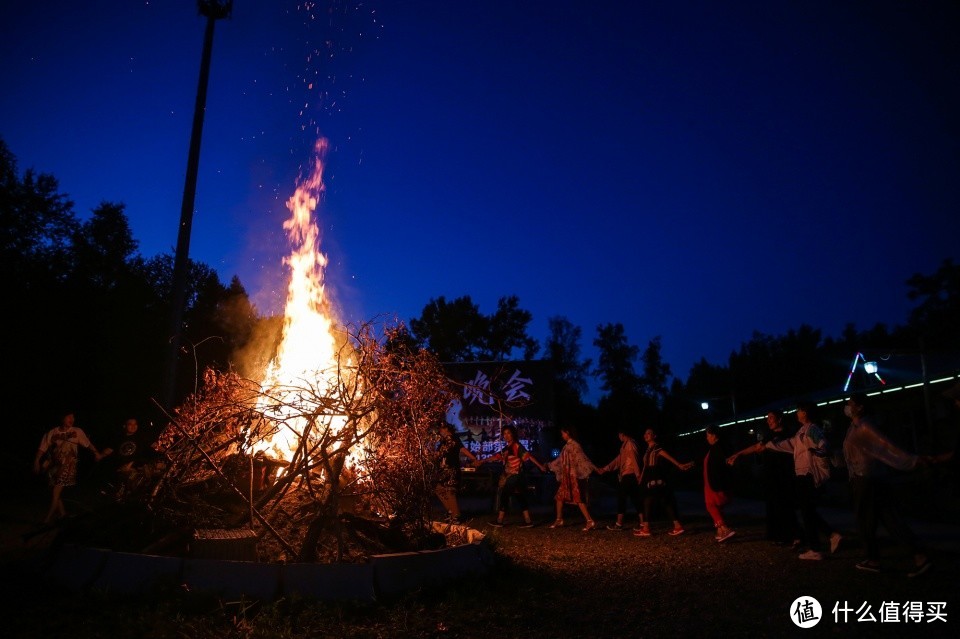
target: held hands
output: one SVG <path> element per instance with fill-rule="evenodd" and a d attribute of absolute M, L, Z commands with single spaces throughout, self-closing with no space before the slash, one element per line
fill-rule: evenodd
<path fill-rule="evenodd" d="M 695 463 L 691 461 L 680 465 L 680 469 L 683 471 L 687 471 L 693 468 Z"/>
<path fill-rule="evenodd" d="M 736 462 L 739 454 L 733 454 L 727 458 L 726 463 L 731 466 L 735 465 Z"/>
<path fill-rule="evenodd" d="M 929 466 L 949 461 L 953 457 L 954 453 L 949 451 L 948 453 L 944 453 L 929 455 L 921 455 L 918 460 L 921 464 Z"/>

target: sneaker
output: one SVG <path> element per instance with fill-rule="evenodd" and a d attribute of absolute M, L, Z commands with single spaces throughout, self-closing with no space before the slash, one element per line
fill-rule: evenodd
<path fill-rule="evenodd" d="M 527 521 L 529 522 L 525 522 L 518 527 L 527 529 L 532 528 L 536 525 L 533 521 Z"/>
<path fill-rule="evenodd" d="M 806 552 L 802 553 L 797 557 L 802 560 L 820 560 L 824 559 L 824 555 L 822 552 L 814 550 L 807 550 Z"/>
<path fill-rule="evenodd" d="M 668 534 L 672 536 L 677 536 L 682 534 L 686 531 L 682 528 L 673 528 L 675 529 L 671 530 Z"/>
<path fill-rule="evenodd" d="M 625 529 L 623 525 L 624 524 L 608 524 L 606 527 L 607 530 L 616 531 L 622 531 Z"/>
<path fill-rule="evenodd" d="M 488 525 L 493 527 L 500 528 L 504 527 L 504 523 L 500 521 L 491 521 L 487 523 L 489 524 Z"/>
<path fill-rule="evenodd" d="M 830 535 L 829 541 L 830 553 L 832 554 L 836 553 L 836 552 L 839 547 L 842 540 L 842 534 L 835 532 Z"/>
<path fill-rule="evenodd" d="M 562 519 L 558 519 L 549 526 L 549 528 L 553 529 L 557 528 L 562 527 L 564 526 L 564 522 Z"/>
<path fill-rule="evenodd" d="M 632 534 L 637 537 L 652 537 L 651 533 L 648 529 L 644 529 L 635 529 Z"/>
<path fill-rule="evenodd" d="M 914 570 L 908 573 L 907 572 L 907 577 L 912 578 L 922 575 L 930 570 L 932 566 L 932 562 L 930 560 L 926 560 L 922 565 L 916 566 Z"/>
<path fill-rule="evenodd" d="M 719 544 L 733 537 L 737 533 L 733 530 L 728 528 L 716 536 L 716 540 Z"/>
<path fill-rule="evenodd" d="M 595 529 L 596 527 L 595 521 L 591 520 L 588 520 L 582 530 L 585 532 Z"/>
<path fill-rule="evenodd" d="M 856 569 L 868 572 L 876 573 L 880 573 L 880 568 L 879 563 L 869 560 L 863 560 L 865 561 L 858 562 L 855 566 Z"/>

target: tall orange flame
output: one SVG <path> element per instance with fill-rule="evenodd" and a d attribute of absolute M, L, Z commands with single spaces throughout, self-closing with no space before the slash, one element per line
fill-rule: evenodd
<path fill-rule="evenodd" d="M 301 181 L 286 204 L 291 216 L 283 224 L 294 250 L 284 261 L 290 271 L 281 342 L 277 354 L 267 367 L 261 386 L 264 395 L 258 408 L 279 425 L 279 430 L 270 440 L 257 443 L 253 446 L 254 451 L 263 450 L 289 460 L 303 436 L 307 424 L 303 416 L 317 410 L 319 406 L 318 399 L 337 392 L 344 369 L 338 358 L 332 318 L 328 315 L 330 306 L 325 297 L 324 270 L 328 259 L 319 251 L 319 231 L 314 215 L 324 188 L 322 163 L 329 143 L 322 138 L 316 143 L 312 171 L 309 177 Z M 331 428 L 338 432 L 346 419 L 341 415 L 325 415 L 317 425 L 321 428 Z"/>

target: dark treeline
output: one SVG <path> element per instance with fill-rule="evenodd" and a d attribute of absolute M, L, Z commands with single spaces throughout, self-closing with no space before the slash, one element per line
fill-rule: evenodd
<path fill-rule="evenodd" d="M 532 315 L 521 308 L 516 297 L 501 298 L 495 313 L 485 316 L 467 295 L 449 302 L 442 297 L 429 301 L 420 318 L 411 320 L 406 340 L 437 352 L 444 361 L 478 361 L 502 358 L 541 358 L 551 361 L 555 375 L 554 397 L 558 425 L 575 425 L 585 446 L 600 456 L 614 453 L 618 425 L 625 424 L 640 435 L 643 428 L 654 427 L 664 439 L 710 421 L 724 421 L 769 407 L 792 408 L 794 403 L 832 389 L 839 391 L 856 352 L 907 354 L 917 361 L 921 349 L 928 355 L 957 355 L 960 345 L 960 268 L 947 259 L 933 275 L 913 275 L 908 281 L 909 297 L 917 303 L 904 325 L 889 327 L 881 323 L 862 331 L 849 324 L 839 337 L 824 336 L 821 330 L 805 325 L 779 336 L 757 333 L 730 354 L 727 362 L 718 365 L 702 359 L 690 369 L 686 381 L 676 377 L 661 355 L 661 336 L 650 339 L 644 349 L 630 341 L 621 323 L 598 325 L 591 342 L 598 353 L 596 362 L 581 356 L 582 330 L 563 317 L 549 318 L 549 333 L 543 348 L 526 334 Z M 596 380 L 602 393 L 596 406 L 584 401 L 590 379 Z M 712 410 L 705 414 L 700 403 L 708 399 Z"/>
<path fill-rule="evenodd" d="M 0 139 L 0 248 L 5 304 L 6 419 L 12 426 L 13 443 L 36 446 L 42 433 L 58 424 L 58 413 L 76 410 L 78 423 L 96 442 L 111 438 L 128 416 L 137 417 L 145 427 L 158 429 L 165 422 L 150 400 L 159 395 L 170 329 L 170 294 L 173 260 L 172 253 L 144 259 L 130 229 L 123 204 L 104 201 L 82 222 L 67 195 L 60 193 L 56 178 L 27 169 L 20 175 L 14 155 Z M 223 367 L 231 365 L 231 356 L 248 341 L 258 319 L 238 278 L 225 285 L 210 266 L 194 262 L 190 267 L 188 305 L 185 315 L 178 398 L 193 390 L 197 371 L 208 365 Z"/>
<path fill-rule="evenodd" d="M 57 412 L 76 409 L 79 423 L 92 437 L 107 436 L 129 415 L 160 428 L 164 420 L 150 399 L 159 396 L 169 332 L 172 253 L 146 258 L 140 255 L 122 204 L 104 201 L 82 221 L 54 177 L 28 169 L 20 173 L 14 155 L 0 139 L 0 246 L 6 302 L 7 421 L 16 427 L 14 442 L 33 447 L 43 432 L 56 424 Z M 558 424 L 576 424 L 586 445 L 599 451 L 615 444 L 618 424 L 655 425 L 666 437 L 704 420 L 698 403 L 704 399 L 743 412 L 833 387 L 856 351 L 898 351 L 960 352 L 960 267 L 946 259 L 934 274 L 915 274 L 906 283 L 914 308 L 902 326 L 878 325 L 861 331 L 849 324 L 839 337 L 825 336 L 819 329 L 805 325 L 779 336 L 755 333 L 722 363 L 697 362 L 682 381 L 662 358 L 660 336 L 648 340 L 644 348 L 632 342 L 621 323 L 601 324 L 590 337 L 562 316 L 548 318 L 549 335 L 542 345 L 528 335 L 532 316 L 514 295 L 501 298 L 493 314 L 484 314 L 468 295 L 449 301 L 442 297 L 431 300 L 400 338 L 434 351 L 442 361 L 456 362 L 507 359 L 547 359 L 556 374 L 554 393 Z M 277 338 L 280 319 L 260 316 L 237 277 L 225 285 L 211 266 L 191 263 L 177 395 L 181 399 L 191 392 L 205 367 L 240 368 L 239 354 L 253 343 Z M 589 380 L 594 379 L 602 392 L 596 406 L 585 402 Z M 589 338 L 599 354 L 595 362 L 582 356 L 581 344 Z"/>

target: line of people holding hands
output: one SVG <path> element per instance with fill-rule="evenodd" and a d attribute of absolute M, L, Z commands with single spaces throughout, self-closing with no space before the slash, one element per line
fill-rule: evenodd
<path fill-rule="evenodd" d="M 797 429 L 787 427 L 783 413 L 773 410 L 765 416 L 768 428 L 759 441 L 727 457 L 719 444 L 720 434 L 715 426 L 705 428 L 708 449 L 703 461 L 704 504 L 716 530 L 715 541 L 722 543 L 737 534 L 724 520 L 723 511 L 731 497 L 729 468 L 746 455 L 760 455 L 766 514 L 766 538 L 773 543 L 794 548 L 801 560 L 817 561 L 837 551 L 844 537 L 820 515 L 818 507 L 827 480 L 831 477 L 831 450 L 817 421 L 815 404 L 801 401 L 796 408 Z M 654 429 L 645 429 L 643 453 L 625 427 L 619 430 L 620 449 L 616 457 L 602 468 L 593 464 L 577 441 L 573 427 L 560 427 L 564 444 L 557 458 L 544 465 L 522 446 L 512 426 L 503 427 L 504 448 L 481 460 L 465 450 L 474 465 L 495 461 L 504 464 L 497 488 L 496 519 L 488 523 L 496 528 L 504 525 L 510 497 L 515 499 L 523 516 L 522 528 L 534 526 L 525 492 L 524 465 L 528 461 L 544 472 L 550 471 L 557 477 L 556 516 L 550 528 L 564 527 L 564 505 L 576 505 L 583 518 L 583 532 L 598 527 L 588 508 L 588 480 L 591 474 L 617 473 L 617 513 L 609 530 L 625 530 L 628 503 L 633 505 L 639 521 L 632 534 L 650 538 L 653 510 L 658 504 L 672 521 L 671 536 L 683 534 L 667 464 L 688 472 L 695 463 L 678 461 L 659 445 Z M 912 553 L 915 567 L 907 575 L 915 577 L 929 570 L 932 564 L 927 548 L 907 525 L 890 484 L 885 480 L 890 468 L 902 471 L 949 460 L 954 454 L 920 455 L 901 450 L 878 429 L 867 396 L 855 393 L 847 400 L 843 411 L 850 420 L 842 445 L 842 458 L 847 468 L 858 535 L 867 557 L 855 565 L 858 570 L 880 572 L 880 557 L 877 532 L 880 523 Z"/>

